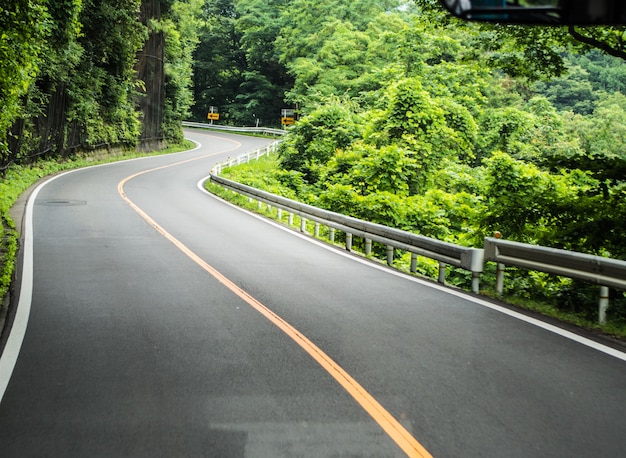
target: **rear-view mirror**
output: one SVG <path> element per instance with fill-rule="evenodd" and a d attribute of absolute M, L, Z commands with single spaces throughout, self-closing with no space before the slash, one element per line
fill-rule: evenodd
<path fill-rule="evenodd" d="M 615 25 L 626 24 L 626 2 L 622 0 L 514 0 L 510 1 L 500 0 L 441 0 L 442 4 L 454 15 L 463 19 L 479 21 L 524 24 L 522 23 L 539 24 L 566 25 Z"/>

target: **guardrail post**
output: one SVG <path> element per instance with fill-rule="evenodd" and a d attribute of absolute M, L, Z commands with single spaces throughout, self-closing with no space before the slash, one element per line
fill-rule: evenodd
<path fill-rule="evenodd" d="M 302 217 L 301 216 L 300 228 L 300 232 L 305 233 L 306 233 L 306 222 L 307 222 L 306 218 Z"/>
<path fill-rule="evenodd" d="M 335 239 L 335 229 L 331 227 L 329 229 L 329 238 L 331 243 L 334 243 Z"/>
<path fill-rule="evenodd" d="M 346 250 L 351 251 L 352 249 L 352 234 L 350 233 L 346 233 L 346 240 L 345 244 L 346 246 Z"/>
<path fill-rule="evenodd" d="M 257 206 L 258 210 L 262 210 L 262 208 L 263 202 L 259 200 L 258 202 L 257 200 Z"/>
<path fill-rule="evenodd" d="M 479 293 L 480 277 L 480 273 L 478 272 L 472 272 L 472 285 L 471 283 L 472 292 L 477 293 Z"/>
<path fill-rule="evenodd" d="M 279 208 L 277 210 L 277 218 L 279 221 L 282 220 L 282 210 L 283 209 Z"/>
<path fill-rule="evenodd" d="M 316 222 L 315 222 L 314 227 L 314 237 L 318 238 L 319 237 L 319 233 L 320 223 Z"/>
<path fill-rule="evenodd" d="M 386 250 L 387 259 L 387 263 L 389 266 L 393 265 L 394 257 L 394 250 L 393 246 L 389 245 L 387 245 Z"/>
<path fill-rule="evenodd" d="M 410 270 L 411 273 L 416 273 L 417 269 L 417 254 L 415 253 L 411 253 Z"/>
<path fill-rule="evenodd" d="M 446 266 L 446 264 L 440 261 L 439 263 L 438 282 L 442 284 L 445 284 Z"/>
<path fill-rule="evenodd" d="M 293 213 L 290 212 L 288 218 L 288 225 L 291 226 L 293 225 L 293 217 L 294 217 Z"/>
<path fill-rule="evenodd" d="M 496 293 L 499 295 L 503 295 L 504 281 L 505 265 L 501 263 L 497 263 L 496 278 Z"/>
<path fill-rule="evenodd" d="M 606 312 L 608 308 L 609 304 L 609 288 L 605 286 L 601 286 L 600 289 L 599 312 L 599 323 L 603 325 L 606 324 Z"/>
<path fill-rule="evenodd" d="M 371 255 L 372 245 L 372 240 L 370 239 L 365 238 L 365 255 L 367 256 Z"/>

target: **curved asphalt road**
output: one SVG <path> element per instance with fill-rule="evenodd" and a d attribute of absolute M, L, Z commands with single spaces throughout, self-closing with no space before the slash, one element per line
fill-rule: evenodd
<path fill-rule="evenodd" d="M 267 140 L 191 131 L 187 135 L 203 145 L 195 151 L 86 169 L 59 176 L 38 190 L 33 202 L 33 282 L 30 318 L 13 372 L 10 357 L 18 353 L 9 343 L 0 362 L 0 391 L 7 384 L 0 406 L 0 455 L 4 457 L 185 456 L 230 457 L 391 457 L 420 452 L 420 445 L 437 457 L 622 457 L 626 449 L 626 363 L 622 353 L 607 354 L 486 306 L 470 297 L 388 271 L 254 217 L 204 193 L 196 186 L 216 161 L 260 146 Z M 28 286 L 23 293 L 11 339 L 18 334 Z M 28 253 L 24 278 L 28 284 Z"/>

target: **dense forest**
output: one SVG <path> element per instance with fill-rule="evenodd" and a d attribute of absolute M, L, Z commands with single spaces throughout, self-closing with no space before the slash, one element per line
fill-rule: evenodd
<path fill-rule="evenodd" d="M 0 172 L 43 158 L 63 158 L 79 152 L 105 148 L 157 149 L 182 139 L 181 119 L 205 120 L 209 105 L 219 108 L 221 124 L 280 126 L 280 109 L 295 108 L 300 119 L 286 137 L 274 168 L 265 177 L 249 177 L 249 182 L 309 203 L 459 244 L 481 246 L 482 238 L 498 230 L 508 239 L 626 259 L 624 232 L 626 217 L 626 54 L 623 28 L 555 28 L 466 23 L 447 16 L 435 0 L 100 0 L 11 0 L 0 8 Z M 509 287 L 521 295 L 544 290 L 577 313 L 583 303 L 595 303 L 597 294 L 572 281 L 551 279 L 529 272 Z M 623 293 L 613 292 L 613 319 L 626 320 Z"/>

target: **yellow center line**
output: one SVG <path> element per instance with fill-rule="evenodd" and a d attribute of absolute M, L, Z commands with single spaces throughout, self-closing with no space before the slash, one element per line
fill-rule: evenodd
<path fill-rule="evenodd" d="M 129 176 L 120 181 L 117 188 L 120 195 L 124 201 L 150 225 L 198 265 L 280 329 L 302 348 L 330 374 L 362 407 L 379 425 L 398 446 L 410 457 L 431 457 L 431 455 L 387 410 L 338 364 L 305 336 L 278 315 L 257 300 L 226 277 L 196 254 L 162 227 L 131 200 L 124 191 L 124 185 L 129 181 L 141 175 L 205 158 L 219 153 L 212 154 L 142 171 Z"/>

